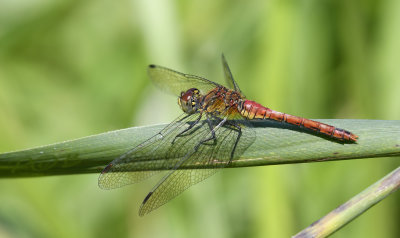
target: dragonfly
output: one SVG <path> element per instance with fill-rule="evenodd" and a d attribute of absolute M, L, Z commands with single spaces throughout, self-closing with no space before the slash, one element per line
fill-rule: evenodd
<path fill-rule="evenodd" d="M 184 113 L 155 135 L 121 155 L 106 166 L 99 176 L 98 183 L 100 188 L 111 189 L 138 182 L 150 177 L 161 171 L 168 171 L 147 195 L 141 205 L 138 215 L 142 216 L 163 205 L 180 194 L 191 186 L 211 176 L 221 169 L 228 166 L 233 160 L 241 155 L 255 140 L 255 131 L 252 127 L 251 122 L 257 120 L 272 120 L 290 124 L 307 129 L 344 143 L 356 143 L 358 136 L 348 131 L 316 121 L 275 111 L 256 102 L 246 99 L 233 77 L 224 55 L 222 55 L 222 64 L 227 87 L 198 76 L 182 73 L 157 65 L 149 65 L 148 74 L 153 83 L 170 93 L 178 96 L 178 104 Z"/>

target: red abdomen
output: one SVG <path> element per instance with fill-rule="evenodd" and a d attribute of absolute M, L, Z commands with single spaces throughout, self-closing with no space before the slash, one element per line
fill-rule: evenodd
<path fill-rule="evenodd" d="M 358 137 L 354 134 L 348 131 L 329 125 L 323 123 L 300 117 L 295 116 L 280 112 L 275 111 L 250 100 L 246 100 L 241 104 L 240 111 L 241 115 L 247 119 L 260 119 L 262 120 L 267 119 L 271 119 L 277 121 L 284 122 L 301 127 L 304 127 L 309 129 L 326 135 L 341 141 L 356 142 Z"/>

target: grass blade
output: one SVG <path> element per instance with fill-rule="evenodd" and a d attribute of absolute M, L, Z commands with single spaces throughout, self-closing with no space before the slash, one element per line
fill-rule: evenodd
<path fill-rule="evenodd" d="M 294 238 L 313 237 L 326 237 L 332 234 L 354 219 L 389 195 L 400 188 L 400 166 L 386 176 L 363 191 L 322 218 L 312 224 L 311 225 L 294 236 Z"/>
<path fill-rule="evenodd" d="M 350 131 L 359 136 L 359 141 L 355 144 L 343 144 L 335 142 L 289 125 L 270 121 L 257 122 L 253 123 L 256 136 L 256 140 L 239 158 L 235 158 L 230 167 L 241 167 L 266 165 L 322 161 L 379 157 L 400 156 L 400 121 L 366 120 L 319 120 Z M 0 177 L 10 177 L 39 176 L 65 174 L 98 173 L 112 160 L 124 152 L 160 131 L 166 125 L 153 125 L 155 126 L 136 127 L 104 133 L 83 138 L 25 150 L 0 154 Z M 138 166 L 136 171 L 141 171 L 142 167 Z"/>

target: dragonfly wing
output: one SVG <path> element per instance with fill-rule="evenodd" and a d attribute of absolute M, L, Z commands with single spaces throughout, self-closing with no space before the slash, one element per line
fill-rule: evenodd
<path fill-rule="evenodd" d="M 182 73 L 160 66 L 154 65 L 150 65 L 148 68 L 148 74 L 150 78 L 154 83 L 156 85 L 161 89 L 170 93 L 177 96 L 191 88 L 195 88 L 199 89 L 202 94 L 205 94 L 219 85 L 218 84 L 201 77 L 196 76 Z"/>
<path fill-rule="evenodd" d="M 222 59 L 223 69 L 224 71 L 225 79 L 229 87 L 240 93 L 242 93 L 238 85 L 235 80 L 234 80 L 231 72 L 227 62 L 223 53 L 221 57 Z"/>
<path fill-rule="evenodd" d="M 181 193 L 191 186 L 207 178 L 228 165 L 233 158 L 239 156 L 247 149 L 254 140 L 254 132 L 245 127 L 241 127 L 240 133 L 237 126 L 244 126 L 242 123 L 236 123 L 233 127 L 233 122 L 228 122 L 223 126 L 215 130 L 216 140 L 212 140 L 199 145 L 198 150 L 195 149 L 196 144 L 191 143 L 192 149 L 175 165 L 176 169 L 171 170 L 152 190 L 145 198 L 140 208 L 139 215 L 142 216 L 161 206 Z M 197 144 L 205 138 L 209 138 L 211 134 L 209 127 L 206 125 L 199 129 L 198 137 Z M 205 168 L 199 170 L 203 165 Z"/>
<path fill-rule="evenodd" d="M 188 114 L 183 114 L 154 136 L 125 153 L 111 162 L 101 173 L 98 180 L 99 187 L 106 189 L 111 189 L 138 182 L 147 178 L 162 170 L 173 168 L 177 161 L 187 153 L 184 151 L 179 149 L 179 143 L 172 143 L 177 135 L 178 135 L 189 126 L 189 122 L 196 120 L 201 114 L 186 115 Z"/>
<path fill-rule="evenodd" d="M 149 193 L 143 202 L 139 211 L 139 215 L 142 216 L 163 205 L 173 198 L 177 196 L 191 186 L 207 178 L 217 172 L 217 169 L 198 169 L 196 170 L 178 170 L 171 173 L 164 179 L 162 183 L 157 186 L 153 191 Z"/>

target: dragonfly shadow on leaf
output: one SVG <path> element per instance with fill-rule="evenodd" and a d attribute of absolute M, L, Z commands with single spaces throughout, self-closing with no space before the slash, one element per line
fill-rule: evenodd
<path fill-rule="evenodd" d="M 289 124 L 284 122 L 280 122 L 271 120 L 260 120 L 258 121 L 250 121 L 250 124 L 255 128 L 272 128 L 287 129 L 292 131 L 296 131 L 301 133 L 305 133 L 310 135 L 319 137 L 329 141 L 334 142 L 340 144 L 355 144 L 358 142 L 352 141 L 342 141 L 325 134 L 314 131 L 308 128 L 300 126 Z"/>

